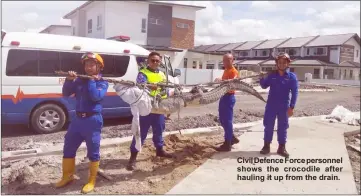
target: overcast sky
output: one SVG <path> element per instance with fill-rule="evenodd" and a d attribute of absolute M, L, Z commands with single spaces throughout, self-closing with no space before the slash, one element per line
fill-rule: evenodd
<path fill-rule="evenodd" d="M 196 2 L 186 1 L 178 1 L 178 3 L 204 6 L 207 8 L 197 12 L 196 25 L 196 35 L 195 40 L 196 44 L 225 43 L 241 41 L 246 41 L 314 35 L 353 33 L 358 33 L 360 36 L 360 2 L 358 1 L 293 1 L 255 1 L 251 2 L 241 1 L 232 1 L 228 2 L 222 1 L 200 1 Z M 83 1 L 6 1 L 2 1 L 2 28 L 8 31 L 34 31 L 38 32 L 51 24 L 70 24 L 70 22 L 61 18 L 73 9 L 85 2 Z"/>

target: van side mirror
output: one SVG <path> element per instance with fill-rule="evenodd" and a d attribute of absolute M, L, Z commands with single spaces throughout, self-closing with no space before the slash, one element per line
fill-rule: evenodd
<path fill-rule="evenodd" d="M 174 72 L 174 77 L 182 76 L 181 75 L 181 70 L 179 69 L 175 69 Z"/>

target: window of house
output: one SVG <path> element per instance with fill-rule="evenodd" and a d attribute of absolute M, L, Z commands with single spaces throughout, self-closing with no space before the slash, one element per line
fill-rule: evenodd
<path fill-rule="evenodd" d="M 244 57 L 249 55 L 247 51 L 242 51 L 238 54 L 240 54 L 240 56 Z"/>
<path fill-rule="evenodd" d="M 353 77 L 353 70 L 350 70 L 350 79 L 354 78 Z"/>
<path fill-rule="evenodd" d="M 291 56 L 296 54 L 294 53 L 296 53 L 294 49 L 289 49 L 288 54 Z"/>
<path fill-rule="evenodd" d="M 141 31 L 142 33 L 146 33 L 146 19 L 142 19 Z"/>
<path fill-rule="evenodd" d="M 88 22 L 88 33 L 92 33 L 92 19 L 89 19 Z"/>
<path fill-rule="evenodd" d="M 320 69 L 314 69 L 314 74 L 313 78 L 318 79 L 320 78 Z"/>
<path fill-rule="evenodd" d="M 346 70 L 344 70 L 344 79 L 346 79 L 346 74 L 347 76 Z"/>
<path fill-rule="evenodd" d="M 206 69 L 214 69 L 214 65 L 206 65 Z"/>
<path fill-rule="evenodd" d="M 324 47 L 320 48 L 322 47 L 318 48 L 314 48 L 314 55 L 318 55 L 316 56 L 322 55 L 326 55 L 326 48 L 322 48 Z"/>
<path fill-rule="evenodd" d="M 258 56 L 258 51 L 256 49 L 255 54 L 255 56 Z M 247 56 L 248 56 L 248 55 L 247 54 Z"/>
<path fill-rule="evenodd" d="M 286 52 L 286 49 L 284 48 L 279 48 L 281 49 L 277 49 L 277 53 L 284 52 Z"/>
<path fill-rule="evenodd" d="M 263 57 L 267 56 L 267 51 L 265 50 L 262 51 L 262 55 Z"/>
<path fill-rule="evenodd" d="M 188 29 L 189 27 L 189 25 L 185 23 L 183 23 L 177 22 L 176 25 L 178 28 L 184 28 Z"/>
<path fill-rule="evenodd" d="M 310 55 L 310 48 L 307 48 L 306 55 Z"/>
<path fill-rule="evenodd" d="M 184 68 L 187 68 L 187 60 L 189 59 L 185 58 L 184 59 Z"/>
<path fill-rule="evenodd" d="M 356 50 L 356 58 L 358 58 L 359 52 L 359 50 Z"/>
<path fill-rule="evenodd" d="M 97 18 L 97 30 L 101 30 L 102 28 L 102 15 L 98 15 Z"/>
<path fill-rule="evenodd" d="M 158 25 L 162 25 L 163 24 L 163 20 L 154 18 L 150 18 L 149 21 L 150 24 Z"/>

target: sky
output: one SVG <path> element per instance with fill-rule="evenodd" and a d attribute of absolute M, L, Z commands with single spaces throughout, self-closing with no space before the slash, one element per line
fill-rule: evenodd
<path fill-rule="evenodd" d="M 175 1 L 171 1 L 175 3 L 204 6 L 207 8 L 197 11 L 196 17 L 195 40 L 195 45 L 225 43 L 294 37 L 318 35 L 353 33 L 360 35 L 360 1 Z M 70 21 L 62 19 L 63 16 L 86 1 L 2 1 L 2 29 L 9 31 L 23 31 L 38 32 L 50 25 L 55 24 L 70 24 Z"/>

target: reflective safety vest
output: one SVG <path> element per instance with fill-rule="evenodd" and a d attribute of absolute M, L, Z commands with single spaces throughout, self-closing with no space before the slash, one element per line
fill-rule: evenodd
<path fill-rule="evenodd" d="M 150 71 L 149 69 L 145 68 L 144 68 L 139 71 L 144 74 L 145 74 L 146 78 L 147 76 L 148 83 L 152 83 L 153 84 L 162 82 L 166 80 L 166 78 L 163 72 L 159 71 L 158 73 Z M 161 88 L 160 87 L 156 90 L 151 90 L 150 93 L 151 96 L 154 96 L 160 93 L 161 92 Z M 167 98 L 167 94 L 162 96 L 163 100 L 165 98 Z"/>

